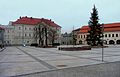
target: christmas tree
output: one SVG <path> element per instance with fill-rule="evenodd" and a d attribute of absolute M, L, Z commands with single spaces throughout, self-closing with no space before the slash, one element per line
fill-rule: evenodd
<path fill-rule="evenodd" d="M 86 41 L 87 39 L 87 44 L 93 46 L 103 45 L 102 42 L 102 38 L 101 40 L 102 36 L 102 28 L 98 21 L 99 21 L 98 14 L 98 12 L 94 4 L 94 8 L 92 9 L 93 13 L 92 11 L 90 19 L 88 23 L 89 27 L 89 28 L 88 34 L 87 37 Z"/>

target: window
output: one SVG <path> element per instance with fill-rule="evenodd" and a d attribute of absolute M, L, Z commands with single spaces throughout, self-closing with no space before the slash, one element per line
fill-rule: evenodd
<path fill-rule="evenodd" d="M 28 34 L 25 34 L 25 38 L 27 35 Z"/>
<path fill-rule="evenodd" d="M 114 34 L 112 34 L 112 37 L 114 37 Z"/>
<path fill-rule="evenodd" d="M 81 37 L 82 39 L 82 34 Z"/>
<path fill-rule="evenodd" d="M 116 37 L 118 37 L 118 34 L 116 34 Z"/>
<path fill-rule="evenodd" d="M 35 28 L 32 29 L 35 30 Z"/>
<path fill-rule="evenodd" d="M 25 29 L 26 30 L 27 30 L 26 26 Z"/>
<path fill-rule="evenodd" d="M 111 34 L 109 34 L 109 37 L 111 37 Z"/>
<path fill-rule="evenodd" d="M 21 30 L 21 27 L 19 27 L 19 30 Z"/>
<path fill-rule="evenodd" d="M 104 38 L 104 35 L 103 36 Z"/>
<path fill-rule="evenodd" d="M 33 29 L 36 30 L 36 28 Z"/>
<path fill-rule="evenodd" d="M 85 34 L 84 37 L 85 39 Z"/>
<path fill-rule="evenodd" d="M 9 41 L 6 42 L 9 44 Z"/>
<path fill-rule="evenodd" d="M 31 28 L 28 29 L 31 30 Z"/>
<path fill-rule="evenodd" d="M 31 37 L 31 34 L 29 34 L 29 37 Z"/>
<path fill-rule="evenodd" d="M 107 34 L 105 34 L 105 37 L 107 37 Z"/>

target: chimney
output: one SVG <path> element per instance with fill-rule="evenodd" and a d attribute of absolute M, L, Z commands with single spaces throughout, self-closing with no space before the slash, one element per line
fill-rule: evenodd
<path fill-rule="evenodd" d="M 29 18 L 34 19 L 32 17 Z"/>
<path fill-rule="evenodd" d="M 20 18 L 21 20 L 21 15 Z"/>

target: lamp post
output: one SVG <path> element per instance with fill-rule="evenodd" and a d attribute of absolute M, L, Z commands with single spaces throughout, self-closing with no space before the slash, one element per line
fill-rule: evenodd
<path fill-rule="evenodd" d="M 73 28 L 73 39 L 72 37 L 73 41 L 73 48 L 75 44 L 74 37 L 74 25 Z"/>
<path fill-rule="evenodd" d="M 22 25 L 22 41 L 24 48 L 25 46 L 24 35 L 24 25 Z"/>
<path fill-rule="evenodd" d="M 102 28 L 102 63 L 104 60 L 104 46 L 103 48 L 104 44 L 103 46 L 104 42 L 103 39 L 105 38 L 103 37 L 104 31 L 104 24 L 101 24 Z"/>

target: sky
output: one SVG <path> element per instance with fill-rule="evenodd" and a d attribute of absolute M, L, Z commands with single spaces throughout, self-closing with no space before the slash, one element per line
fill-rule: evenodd
<path fill-rule="evenodd" d="M 62 33 L 66 32 L 70 32 L 74 29 L 76 29 L 88 24 L 89 19 L 91 15 L 90 14 L 92 11 L 93 5 L 95 4 L 98 11 L 98 15 L 100 20 L 98 21 L 101 23 L 109 23 L 120 22 L 120 0 L 0 0 L 0 24 L 5 25 L 6 25 L 10 22 L 8 21 L 13 21 L 17 20 L 21 15 L 21 17 L 25 16 L 37 18 L 42 18 L 51 19 L 56 23 L 62 27 Z"/>

